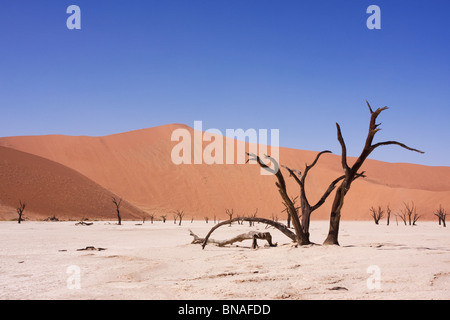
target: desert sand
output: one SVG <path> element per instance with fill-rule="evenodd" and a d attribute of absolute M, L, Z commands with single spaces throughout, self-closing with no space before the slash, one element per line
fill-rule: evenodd
<path fill-rule="evenodd" d="M 0 200 L 0 220 L 16 219 L 15 207 L 20 199 L 27 202 L 26 217 L 39 220 L 54 215 L 62 219 L 115 219 L 114 206 L 106 200 L 113 194 L 123 197 L 129 205 L 122 218 L 139 220 L 143 213 L 160 215 L 164 213 L 171 215 L 174 210 L 184 210 L 187 216 L 200 220 L 207 216 L 212 219 L 215 214 L 219 219 L 225 219 L 225 208 L 234 208 L 236 214 L 243 216 L 253 213 L 257 208 L 259 217 L 277 216 L 281 219 L 287 219 L 281 212 L 284 208 L 275 185 L 275 177 L 261 175 L 257 164 L 244 164 L 210 165 L 206 164 L 176 165 L 171 161 L 171 151 L 178 141 L 170 141 L 173 130 L 183 128 L 193 133 L 193 129 L 185 125 L 173 124 L 101 137 L 49 135 L 0 138 L 1 154 L 0 179 L 9 181 L 3 185 Z M 361 170 L 366 171 L 367 178 L 357 180 L 347 196 L 342 215 L 343 220 L 370 220 L 369 207 L 378 205 L 385 206 L 389 204 L 394 214 L 398 213 L 404 202 L 415 202 L 422 221 L 437 219 L 432 213 L 441 205 L 449 211 L 450 205 L 450 167 L 433 167 L 402 163 L 387 163 L 368 159 Z M 324 155 L 308 176 L 306 189 L 309 200 L 312 204 L 319 199 L 332 180 L 342 175 L 339 155 Z M 311 163 L 318 152 L 280 148 L 280 163 L 302 171 L 306 163 Z M 332 200 L 330 199 L 313 214 L 313 219 L 328 220 Z M 298 196 L 298 187 L 293 179 L 285 172 L 290 197 Z M 409 154 L 405 150 L 405 163 Z M 203 148 L 209 144 L 204 141 Z"/>
<path fill-rule="evenodd" d="M 312 246 L 297 248 L 292 245 L 289 239 L 275 229 L 259 224 L 251 228 L 246 224 L 219 228 L 211 238 L 224 239 L 251 230 L 269 231 L 278 244 L 276 248 L 264 247 L 263 241 L 259 241 L 259 249 L 250 249 L 251 240 L 225 247 L 209 245 L 203 250 L 199 244 L 192 244 L 188 229 L 203 237 L 214 224 L 187 220 L 179 226 L 170 221 L 163 223 L 159 221 L 151 222 L 126 221 L 120 226 L 113 221 L 96 221 L 90 226 L 76 226 L 74 222 L 44 222 L 26 221 L 21 224 L 12 221 L 0 222 L 0 299 L 239 299 L 450 299 L 450 244 L 449 229 L 438 226 L 437 222 L 419 222 L 417 226 L 396 225 L 395 221 L 388 226 L 367 221 L 345 221 L 341 223 L 340 246 Z M 328 230 L 327 221 L 313 221 L 311 227 L 311 240 L 321 244 Z M 102 251 L 76 251 L 89 246 L 106 249 Z M 79 288 L 73 277 L 73 270 L 79 270 Z"/>

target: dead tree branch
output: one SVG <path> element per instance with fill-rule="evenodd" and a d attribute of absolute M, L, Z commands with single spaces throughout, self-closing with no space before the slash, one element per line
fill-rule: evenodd
<path fill-rule="evenodd" d="M 238 217 L 240 218 L 235 218 L 230 220 L 224 221 L 217 224 L 211 229 L 204 239 L 202 246 L 203 250 L 205 248 L 212 233 L 220 227 L 226 225 L 228 225 L 241 219 L 241 220 L 246 221 L 251 221 L 263 223 L 270 225 L 276 228 L 293 241 L 297 242 L 297 238 L 295 234 L 291 231 L 283 224 L 274 221 L 269 219 L 261 218 L 254 218 Z"/>
<path fill-rule="evenodd" d="M 232 238 L 224 240 L 216 240 L 209 238 L 207 241 L 208 244 L 214 244 L 221 247 L 232 244 L 236 242 L 241 242 L 245 240 L 253 240 L 252 247 L 254 250 L 257 246 L 256 240 L 266 240 L 271 248 L 272 247 L 278 246 L 272 242 L 272 235 L 268 232 L 263 232 L 251 231 L 246 233 L 238 235 Z M 195 234 L 190 230 L 190 235 L 194 238 L 191 244 L 202 244 L 205 242 L 205 238 L 201 238 Z"/>

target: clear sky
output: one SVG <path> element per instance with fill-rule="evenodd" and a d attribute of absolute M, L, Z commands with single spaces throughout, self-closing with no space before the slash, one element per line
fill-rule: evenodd
<path fill-rule="evenodd" d="M 340 122 L 351 157 L 359 154 L 367 133 L 369 114 L 365 98 L 375 107 L 390 106 L 379 118 L 383 125 L 375 140 L 397 140 L 426 152 L 422 156 L 394 146 L 377 149 L 370 158 L 386 161 L 450 166 L 450 0 L 395 1 L 335 0 L 178 0 L 139 1 L 89 0 L 1 0 L 0 8 L 0 136 L 58 134 L 99 136 L 172 123 L 182 123 L 193 126 L 194 120 L 202 120 L 204 129 L 215 128 L 224 131 L 228 128 L 280 129 L 280 146 L 309 150 L 329 149 L 340 155 L 340 148 L 336 138 L 335 122 Z M 69 30 L 66 25 L 68 6 L 73 4 L 81 7 L 81 30 Z M 366 8 L 372 4 L 381 7 L 381 30 L 368 30 Z"/>

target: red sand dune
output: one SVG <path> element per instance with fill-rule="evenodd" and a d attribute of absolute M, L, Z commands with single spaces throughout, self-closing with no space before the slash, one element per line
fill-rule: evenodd
<path fill-rule="evenodd" d="M 0 145 L 36 155 L 58 163 L 77 172 L 149 213 L 170 214 L 177 209 L 186 211 L 185 220 L 193 216 L 198 219 L 208 216 L 211 220 L 215 214 L 221 220 L 226 219 L 225 208 L 233 208 L 236 215 L 246 215 L 258 209 L 258 217 L 275 215 L 284 220 L 287 214 L 281 212 L 284 207 L 275 185 L 275 176 L 260 175 L 260 168 L 255 164 L 210 165 L 204 164 L 176 165 L 171 162 L 171 150 L 178 142 L 171 142 L 171 133 L 178 128 L 192 129 L 183 125 L 173 124 L 153 128 L 134 131 L 102 137 L 72 136 L 53 135 L 0 138 Z M 434 219 L 433 212 L 441 204 L 450 211 L 450 167 L 431 167 L 409 164 L 394 164 L 368 160 L 363 167 L 368 178 L 356 180 L 346 199 L 343 210 L 343 219 L 362 220 L 370 219 L 369 207 L 389 204 L 394 213 L 403 207 L 403 202 L 414 201 L 423 220 Z M 331 181 L 342 174 L 339 155 L 324 155 L 310 173 L 307 180 L 307 192 L 311 204 L 318 200 Z M 280 163 L 303 171 L 305 162 L 311 163 L 317 153 L 280 147 Z M 48 190 L 38 191 L 44 186 L 38 181 L 30 181 L 26 175 L 15 173 L 18 178 L 11 177 L 8 183 L 29 184 L 31 190 L 45 194 Z M 71 211 L 90 218 L 103 218 L 106 209 L 100 206 L 98 210 L 84 211 L 74 202 Z M 332 194 L 323 207 L 313 214 L 313 219 L 328 219 L 332 198 Z M 294 197 L 299 193 L 295 182 L 285 174 L 290 195 Z M 13 200 L 6 201 L 3 191 L 0 196 L 0 202 L 13 205 Z M 23 164 L 18 152 L 16 167 L 17 172 Z M 24 194 L 22 198 L 32 205 L 31 196 Z M 2 178 L 8 169 L 2 166 L 0 172 Z M 210 142 L 202 142 L 205 147 Z M 14 196 L 11 190 L 8 197 Z M 58 197 L 64 197 L 64 191 Z"/>
<path fill-rule="evenodd" d="M 99 218 L 115 220 L 117 216 L 112 198 L 114 194 L 74 170 L 49 160 L 30 154 L 4 147 L 0 147 L 0 177 L 1 181 L 0 188 L 0 219 L 7 220 L 17 218 L 16 208 L 20 200 L 26 203 L 26 206 L 23 217 L 28 218 L 46 218 L 54 216 L 59 219 L 70 219 Z M 141 219 L 143 215 L 141 210 L 123 201 L 121 211 L 121 217 L 131 219 Z"/>

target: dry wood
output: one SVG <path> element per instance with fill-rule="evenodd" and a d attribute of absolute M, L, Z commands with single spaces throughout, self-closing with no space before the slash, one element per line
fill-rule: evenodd
<path fill-rule="evenodd" d="M 221 226 L 228 225 L 239 220 L 247 221 L 251 221 L 263 223 L 268 224 L 276 228 L 288 237 L 293 241 L 297 242 L 297 238 L 295 234 L 290 230 L 288 229 L 286 225 L 279 223 L 269 219 L 261 218 L 254 218 L 238 217 L 240 218 L 236 218 L 229 220 L 224 221 L 219 223 L 212 228 L 204 239 L 202 246 L 203 250 L 205 248 L 212 233 Z"/>
<path fill-rule="evenodd" d="M 446 227 L 446 217 L 447 213 L 446 213 L 445 209 L 442 208 L 442 205 L 440 205 L 439 209 L 435 212 L 433 213 L 438 217 L 439 221 L 439 225 L 443 224 L 443 227 Z"/>
<path fill-rule="evenodd" d="M 377 206 L 379 207 L 376 209 L 372 206 L 370 209 L 370 213 L 372 217 L 374 220 L 375 224 L 379 224 L 380 219 L 384 217 L 384 213 L 385 213 L 381 206 Z"/>
<path fill-rule="evenodd" d="M 393 145 L 397 145 L 408 150 L 420 153 L 424 152 L 410 147 L 409 147 L 402 143 L 395 141 L 386 141 L 373 144 L 373 140 L 377 132 L 382 129 L 379 128 L 380 124 L 376 123 L 377 118 L 381 112 L 388 109 L 387 107 L 378 108 L 374 112 L 367 100 L 366 102 L 370 112 L 370 117 L 369 128 L 365 144 L 361 153 L 351 167 L 348 165 L 347 158 L 347 151 L 344 139 L 342 135 L 341 129 L 338 123 L 336 123 L 337 133 L 337 138 L 341 146 L 341 165 L 344 171 L 345 177 L 338 188 L 336 192 L 330 215 L 330 223 L 328 235 L 324 243 L 327 245 L 339 245 L 338 239 L 340 219 L 345 196 L 349 190 L 354 180 L 360 175 L 358 172 L 369 155 L 377 148 L 381 146 Z"/>
<path fill-rule="evenodd" d="M 88 226 L 93 225 L 93 222 L 89 222 L 91 223 L 87 222 L 81 221 L 75 224 L 75 225 L 79 226 L 77 225 Z"/>
<path fill-rule="evenodd" d="M 263 232 L 251 231 L 246 233 L 240 234 L 232 238 L 224 240 L 217 240 L 209 238 L 206 243 L 218 245 L 217 246 L 221 247 L 225 246 L 230 245 L 236 242 L 241 242 L 245 240 L 253 240 L 252 247 L 253 249 L 257 247 L 256 240 L 260 239 L 261 240 L 266 240 L 270 247 L 274 247 L 278 244 L 272 244 L 272 235 L 268 232 Z M 190 243 L 197 244 L 202 244 L 205 242 L 205 238 L 201 238 L 194 233 L 190 230 L 190 235 L 195 239 Z"/>
<path fill-rule="evenodd" d="M 116 211 L 118 219 L 118 225 L 121 225 L 120 206 L 122 202 L 122 200 L 121 197 L 118 201 L 115 197 L 112 197 L 112 201 L 116 207 Z"/>
<path fill-rule="evenodd" d="M 19 225 L 21 223 L 22 219 L 23 212 L 26 206 L 26 203 L 21 201 L 20 199 L 19 201 L 19 207 L 17 208 L 16 209 L 19 216 L 18 221 Z"/>
<path fill-rule="evenodd" d="M 287 192 L 286 183 L 284 177 L 282 173 L 279 169 L 279 164 L 274 158 L 267 155 L 263 156 L 270 161 L 274 165 L 275 169 L 273 169 L 262 161 L 260 157 L 254 154 L 247 153 L 249 157 L 247 161 L 256 160 L 259 165 L 266 170 L 273 173 L 277 179 L 276 185 L 284 203 L 286 205 L 287 211 L 290 217 L 295 230 L 296 238 L 296 242 L 300 245 L 305 245 L 310 244 L 309 239 L 303 230 L 301 223 L 299 219 L 298 213 L 295 205 L 289 196 Z"/>

